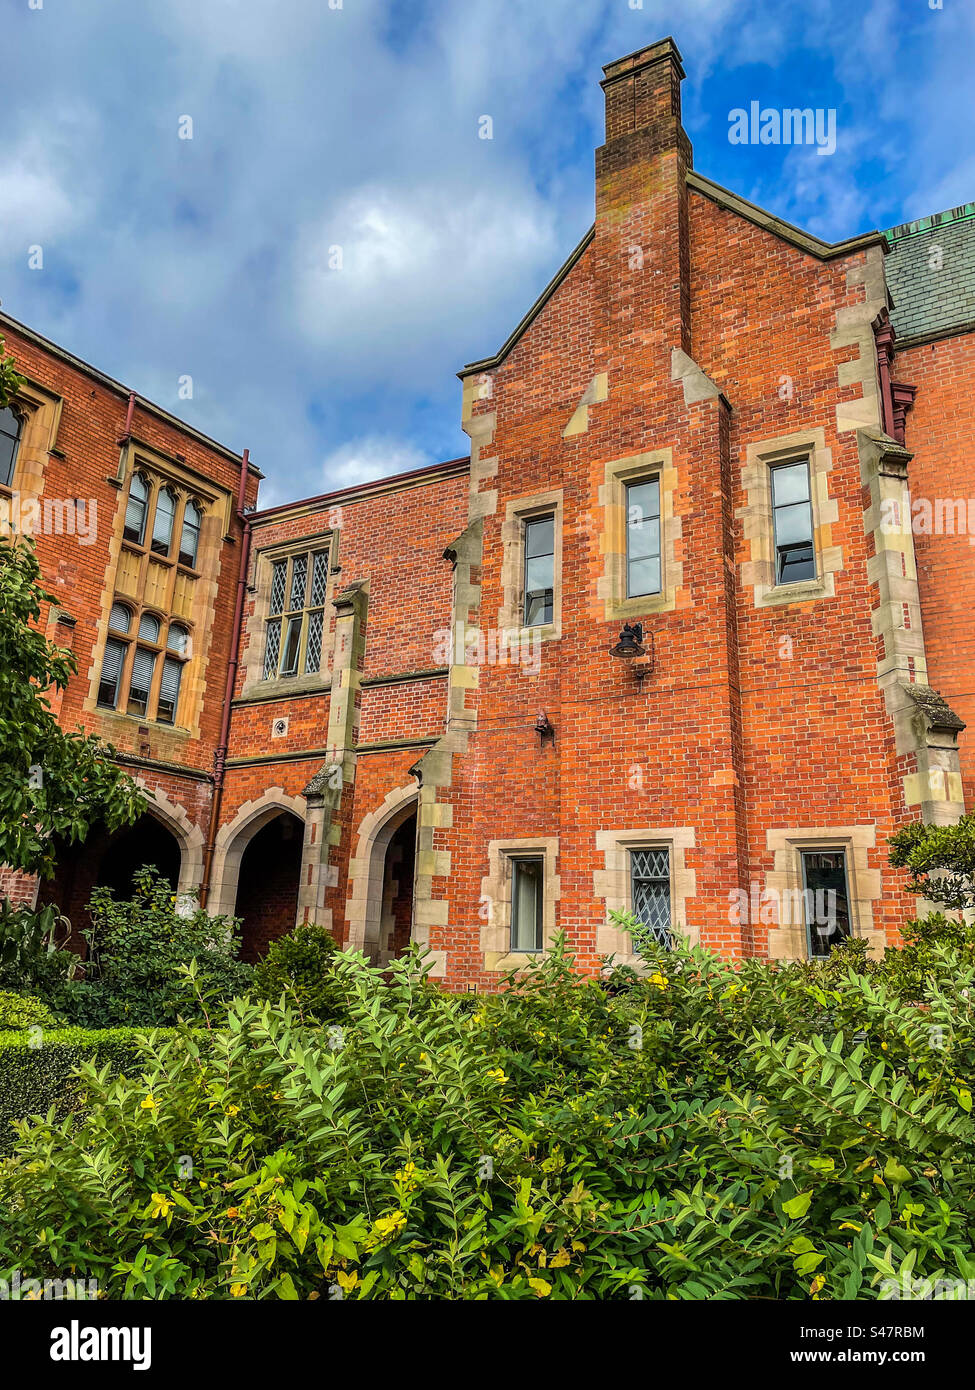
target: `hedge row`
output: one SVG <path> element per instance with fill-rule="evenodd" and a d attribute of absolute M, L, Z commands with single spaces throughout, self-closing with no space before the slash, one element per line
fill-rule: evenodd
<path fill-rule="evenodd" d="M 92 1062 L 100 1069 L 107 1064 L 114 1075 L 138 1074 L 145 1064 L 147 1030 L 134 1028 L 90 1029 L 62 1027 L 43 1029 L 39 1038 L 26 1030 L 0 1031 L 0 1153 L 10 1151 L 15 1138 L 12 1122 L 34 1115 L 45 1114 L 53 1107 L 58 1118 L 78 1107 L 80 1080 L 76 1071 L 83 1063 Z M 152 1036 L 159 1038 L 175 1036 L 177 1029 L 157 1029 Z"/>

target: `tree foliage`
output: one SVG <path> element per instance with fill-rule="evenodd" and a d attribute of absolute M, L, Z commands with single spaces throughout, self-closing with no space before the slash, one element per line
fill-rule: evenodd
<path fill-rule="evenodd" d="M 39 627 L 43 605 L 56 601 L 44 588 L 33 544 L 29 540 L 0 534 L 0 863 L 31 874 L 53 876 L 57 841 L 71 843 L 83 840 L 94 823 L 103 822 L 110 831 L 136 820 L 146 800 L 131 778 L 110 762 L 111 749 L 93 735 L 61 729 L 47 698 L 51 690 L 63 690 L 76 670 L 74 655 L 51 642 Z"/>
<path fill-rule="evenodd" d="M 943 826 L 914 822 L 902 828 L 889 839 L 891 865 L 909 870 L 908 890 L 955 910 L 975 907 L 975 814 L 966 814 L 954 825 Z"/>

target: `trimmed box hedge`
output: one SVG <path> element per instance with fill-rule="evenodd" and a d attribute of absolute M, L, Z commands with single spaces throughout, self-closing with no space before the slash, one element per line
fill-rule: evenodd
<path fill-rule="evenodd" d="M 47 1113 L 53 1105 L 58 1119 L 79 1105 L 79 1081 L 77 1070 L 84 1063 L 93 1061 L 99 1069 L 108 1063 L 114 1074 L 137 1074 L 145 1067 L 143 1043 L 148 1032 L 153 1031 L 159 1039 L 175 1036 L 179 1030 L 170 1028 L 154 1029 L 121 1027 L 106 1029 L 66 1027 L 43 1028 L 40 1045 L 35 1045 L 31 1030 L 23 1029 L 0 1031 L 0 1154 L 11 1150 L 16 1137 L 11 1126 L 13 1121 Z"/>

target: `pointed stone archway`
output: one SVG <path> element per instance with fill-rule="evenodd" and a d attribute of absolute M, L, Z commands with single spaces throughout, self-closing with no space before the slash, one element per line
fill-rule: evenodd
<path fill-rule="evenodd" d="M 377 810 L 365 816 L 359 828 L 355 855 L 349 865 L 349 892 L 347 906 L 348 948 L 361 951 L 374 963 L 385 964 L 403 951 L 413 937 L 416 852 L 416 826 L 419 802 L 419 788 L 414 784 L 391 791 Z"/>

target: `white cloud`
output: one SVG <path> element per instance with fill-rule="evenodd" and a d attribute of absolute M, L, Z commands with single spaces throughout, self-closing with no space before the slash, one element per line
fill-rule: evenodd
<path fill-rule="evenodd" d="M 372 434 L 351 440 L 332 451 L 323 462 L 322 473 L 325 489 L 332 491 L 408 471 L 436 462 L 413 443 L 390 435 Z"/>

